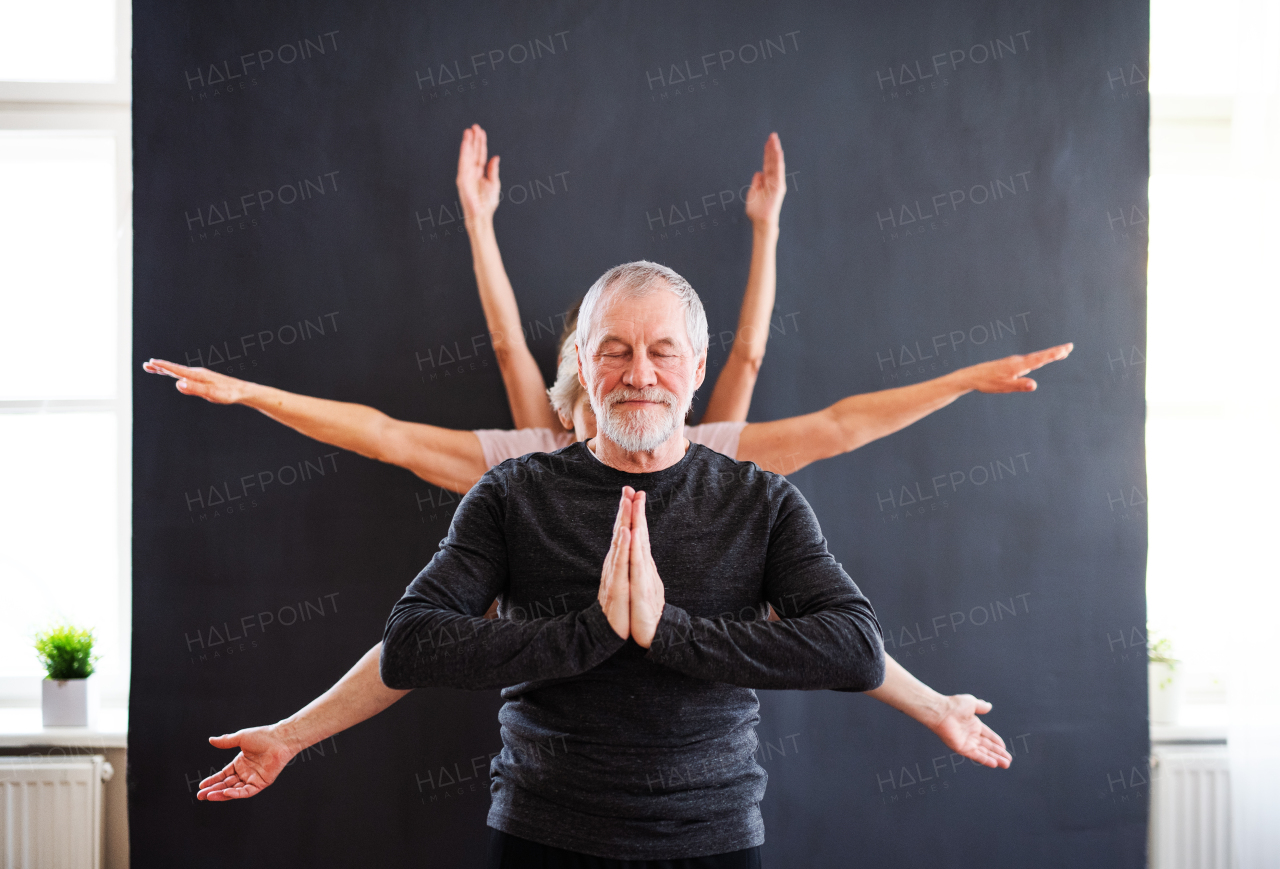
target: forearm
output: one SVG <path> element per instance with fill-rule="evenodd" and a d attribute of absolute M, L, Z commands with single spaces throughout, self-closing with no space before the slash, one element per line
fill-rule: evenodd
<path fill-rule="evenodd" d="M 764 356 L 776 294 L 776 252 L 779 228 L 775 221 L 760 221 L 753 224 L 753 241 L 751 263 L 737 328 L 729 355 L 717 379 L 702 423 L 744 421 L 748 413 L 754 388 Z"/>
<path fill-rule="evenodd" d="M 922 383 L 847 397 L 825 411 L 832 416 L 838 429 L 840 452 L 849 452 L 875 440 L 898 431 L 948 405 L 972 389 L 965 381 L 964 371 L 960 370 Z"/>
<path fill-rule="evenodd" d="M 468 218 L 466 223 L 472 251 L 474 272 L 490 338 L 508 396 L 516 428 L 547 427 L 559 430 L 560 424 L 552 411 L 546 395 L 546 385 L 525 340 L 513 288 L 504 267 L 491 216 Z"/>
<path fill-rule="evenodd" d="M 274 725 L 281 737 L 298 751 L 378 714 L 402 698 L 408 691 L 388 688 L 380 681 L 378 665 L 381 648 L 380 642 L 371 649 L 334 685 L 323 694 L 292 715 Z"/>
<path fill-rule="evenodd" d="M 367 406 L 300 395 L 258 384 L 246 383 L 243 396 L 238 398 L 236 403 L 254 408 L 274 420 L 318 441 L 358 453 L 369 458 L 385 460 L 382 437 L 390 418 L 381 412 Z"/>
<path fill-rule="evenodd" d="M 882 686 L 865 692 L 870 696 L 900 711 L 932 729 L 938 724 L 945 712 L 946 697 L 918 680 L 895 660 L 885 654 L 885 677 Z"/>
<path fill-rule="evenodd" d="M 648 654 L 651 660 L 697 678 L 757 689 L 823 689 L 870 690 L 882 682 L 885 667 L 882 636 L 869 606 L 853 603 L 835 606 L 813 614 L 775 621 L 695 618 L 680 608 L 667 603 Z"/>
<path fill-rule="evenodd" d="M 403 688 L 436 686 L 479 690 L 505 687 L 529 681 L 570 677 L 590 670 L 616 652 L 625 642 L 610 626 L 599 604 L 561 617 L 521 620 L 475 617 L 441 608 L 439 604 L 401 602 L 393 609 L 384 637 L 380 666 L 381 679 L 387 685 Z"/>

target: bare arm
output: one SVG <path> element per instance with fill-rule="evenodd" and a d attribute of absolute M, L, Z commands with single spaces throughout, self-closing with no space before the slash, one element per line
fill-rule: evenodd
<path fill-rule="evenodd" d="M 776 292 L 776 253 L 781 205 L 786 192 L 786 174 L 784 157 L 778 134 L 772 133 L 766 142 L 762 171 L 755 173 L 747 198 L 746 212 L 753 224 L 753 242 L 750 269 L 734 340 L 728 357 L 718 376 L 702 422 L 745 421 L 765 351 Z"/>
<path fill-rule="evenodd" d="M 813 462 L 845 453 L 906 427 L 971 391 L 991 393 L 1026 392 L 1036 389 L 1035 381 L 1023 375 L 1051 362 L 1066 358 L 1074 345 L 1065 344 L 1030 354 L 1013 356 L 964 368 L 922 383 L 848 397 L 821 411 L 766 423 L 748 424 L 742 431 L 736 458 L 741 461 L 753 461 L 765 469 L 785 474 L 793 473 Z"/>
<path fill-rule="evenodd" d="M 202 800 L 223 801 L 251 797 L 272 784 L 292 758 L 304 749 L 378 714 L 410 692 L 388 688 L 381 682 L 378 671 L 381 647 L 380 643 L 371 649 L 330 689 L 294 714 L 273 725 L 243 729 L 232 734 L 209 738 L 211 744 L 220 749 L 240 748 L 240 753 L 226 767 L 201 782 L 197 797 Z"/>
<path fill-rule="evenodd" d="M 490 338 L 504 383 L 516 428 L 545 427 L 558 432 L 562 427 L 548 400 L 545 381 L 525 341 L 513 288 L 504 267 L 496 239 L 493 220 L 500 196 L 499 157 L 487 158 L 487 134 L 478 124 L 465 130 L 459 156 L 457 186 L 472 251 L 475 276 Z"/>
<path fill-rule="evenodd" d="M 992 710 L 992 704 L 968 694 L 945 696 L 919 681 L 886 653 L 885 679 L 881 686 L 865 693 L 895 708 L 922 723 L 933 732 L 952 750 L 977 763 L 990 767 L 1008 768 L 1013 760 L 1000 736 L 976 717 Z"/>
<path fill-rule="evenodd" d="M 192 368 L 154 358 L 144 365 L 144 371 L 176 377 L 178 390 L 184 394 L 197 396 L 217 404 L 240 404 L 251 407 L 309 437 L 367 457 L 406 468 L 431 483 L 456 492 L 466 492 L 487 470 L 479 438 L 472 432 L 396 420 L 369 406 L 304 396 L 245 381 L 201 368 Z"/>

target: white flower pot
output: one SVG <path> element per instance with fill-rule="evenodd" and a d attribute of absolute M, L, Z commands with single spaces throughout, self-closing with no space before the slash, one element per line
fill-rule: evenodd
<path fill-rule="evenodd" d="M 1182 692 L 1182 674 L 1167 663 L 1149 662 L 1149 717 L 1152 724 L 1172 725 L 1177 724 Z"/>
<path fill-rule="evenodd" d="M 91 727 L 95 725 L 99 703 L 96 679 L 90 677 L 83 679 L 55 680 L 46 678 L 42 683 L 42 720 L 44 726 L 68 726 Z"/>

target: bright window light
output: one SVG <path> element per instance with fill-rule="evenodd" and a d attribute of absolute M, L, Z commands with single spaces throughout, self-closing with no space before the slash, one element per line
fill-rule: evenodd
<path fill-rule="evenodd" d="M 116 64 L 116 2 L 111 0 L 0 0 L 0 81 L 110 83 L 114 81 Z"/>
<path fill-rule="evenodd" d="M 106 399 L 114 397 L 116 379 L 117 305 L 117 235 L 116 146 L 112 134 L 104 132 L 0 131 L 0 261 L 3 265 L 3 288 L 0 292 L 0 400 L 73 399 Z"/>

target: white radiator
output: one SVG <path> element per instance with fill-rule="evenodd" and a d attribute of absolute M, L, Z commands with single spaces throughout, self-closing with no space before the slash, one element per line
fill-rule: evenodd
<path fill-rule="evenodd" d="M 5 869 L 101 869 L 102 859 L 103 782 L 110 779 L 113 771 L 102 755 L 77 757 L 0 757 L 0 865 Z"/>
<path fill-rule="evenodd" d="M 1155 745 L 1153 749 L 1153 764 L 1149 864 L 1152 869 L 1231 869 L 1231 833 L 1229 755 L 1225 745 Z"/>

